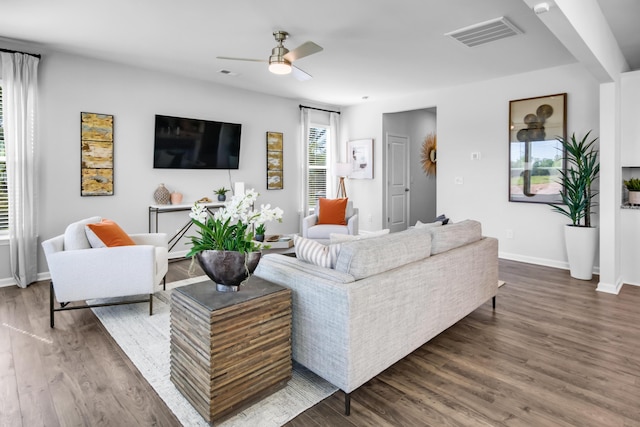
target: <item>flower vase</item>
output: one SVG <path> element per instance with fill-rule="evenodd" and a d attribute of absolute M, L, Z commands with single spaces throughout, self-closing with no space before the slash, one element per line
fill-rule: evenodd
<path fill-rule="evenodd" d="M 260 242 L 264 242 L 265 236 L 264 234 L 256 234 L 254 238 L 254 240 Z"/>
<path fill-rule="evenodd" d="M 256 268 L 259 262 L 261 256 L 261 252 L 252 252 L 244 253 L 233 251 L 205 250 L 196 254 L 196 259 L 205 273 L 216 285 L 216 289 L 221 292 L 233 292 L 238 291 L 241 284 Z"/>
<path fill-rule="evenodd" d="M 154 192 L 153 196 L 156 203 L 157 204 L 161 205 L 165 205 L 170 203 L 170 194 L 169 190 L 165 187 L 163 183 L 161 183 Z"/>

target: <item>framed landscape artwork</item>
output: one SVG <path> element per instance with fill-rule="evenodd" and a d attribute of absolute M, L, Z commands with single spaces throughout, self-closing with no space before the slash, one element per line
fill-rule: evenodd
<path fill-rule="evenodd" d="M 373 179 L 373 139 L 362 139 L 360 140 L 348 141 L 348 161 L 352 166 L 352 170 L 348 178 L 357 179 Z"/>
<path fill-rule="evenodd" d="M 114 149 L 113 129 L 114 115 L 81 112 L 81 196 L 93 196 L 114 195 L 113 157 Z"/>
<path fill-rule="evenodd" d="M 267 132 L 266 138 L 267 140 L 267 190 L 283 189 L 283 134 L 278 132 Z"/>
<path fill-rule="evenodd" d="M 565 155 L 558 137 L 566 138 L 566 93 L 510 101 L 509 116 L 509 148 L 510 152 L 509 185 L 509 201 L 516 202 L 551 203 L 562 203 L 561 193 L 564 190 L 560 182 L 561 172 L 566 170 Z"/>

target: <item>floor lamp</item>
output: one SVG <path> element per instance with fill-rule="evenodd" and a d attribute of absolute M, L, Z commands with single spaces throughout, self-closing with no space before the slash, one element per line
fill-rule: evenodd
<path fill-rule="evenodd" d="M 350 174 L 351 170 L 351 163 L 337 163 L 335 169 L 335 175 L 339 177 L 339 182 L 338 182 L 336 198 L 347 198 L 346 188 L 345 187 L 344 178 Z"/>

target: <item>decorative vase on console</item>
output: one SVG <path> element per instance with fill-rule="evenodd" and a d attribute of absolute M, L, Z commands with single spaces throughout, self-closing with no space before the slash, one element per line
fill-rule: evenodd
<path fill-rule="evenodd" d="M 199 236 L 191 236 L 191 248 L 187 256 L 197 261 L 205 273 L 216 285 L 216 289 L 221 292 L 238 291 L 242 282 L 254 271 L 260 260 L 262 244 L 254 240 L 253 228 L 268 221 L 275 220 L 281 221 L 283 212 L 279 207 L 271 209 L 269 205 L 262 205 L 259 211 L 253 211 L 258 194 L 252 189 L 243 194 L 236 195 L 220 209 L 209 215 L 206 206 L 195 203 L 189 215 L 193 224 L 197 226 Z"/>
<path fill-rule="evenodd" d="M 170 203 L 170 194 L 169 190 L 165 187 L 163 183 L 161 183 L 154 192 L 153 196 L 156 203 L 156 204 L 161 205 L 165 205 Z"/>
<path fill-rule="evenodd" d="M 181 203 L 183 198 L 183 196 L 181 193 L 177 192 L 172 192 L 170 196 L 171 204 L 173 205 L 177 205 Z"/>

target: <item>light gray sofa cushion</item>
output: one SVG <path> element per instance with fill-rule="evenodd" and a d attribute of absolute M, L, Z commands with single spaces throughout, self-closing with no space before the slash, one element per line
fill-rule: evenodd
<path fill-rule="evenodd" d="M 435 255 L 482 239 L 482 231 L 480 222 L 472 220 L 466 220 L 461 222 L 428 229 L 431 234 L 431 255 Z"/>
<path fill-rule="evenodd" d="M 415 261 L 429 257 L 431 253 L 431 235 L 428 229 L 412 229 L 390 234 L 370 239 L 343 243 L 334 268 L 338 271 L 350 274 L 358 280 L 389 270 L 402 266 Z"/>

